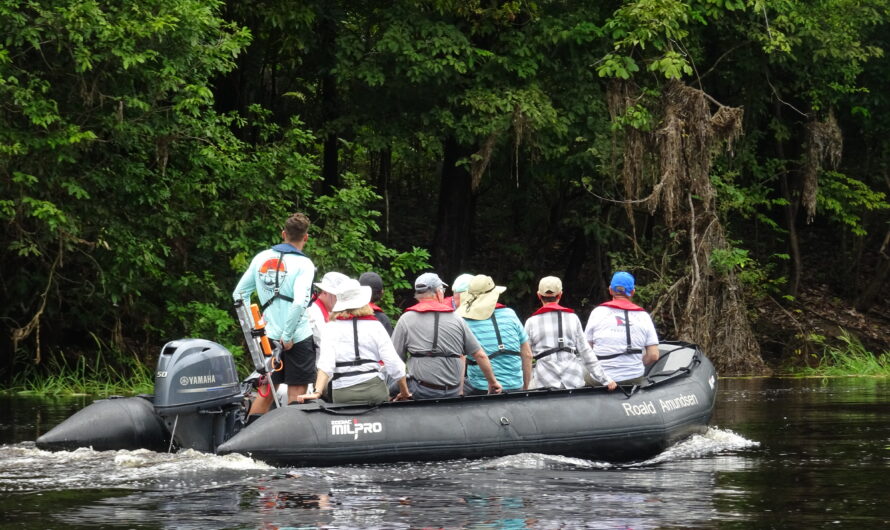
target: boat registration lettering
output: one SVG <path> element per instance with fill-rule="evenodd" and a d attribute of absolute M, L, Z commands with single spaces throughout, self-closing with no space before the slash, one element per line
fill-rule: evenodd
<path fill-rule="evenodd" d="M 658 413 L 652 401 L 648 401 L 637 405 L 632 405 L 628 403 L 623 403 L 622 405 L 627 416 L 637 416 L 654 414 Z"/>
<path fill-rule="evenodd" d="M 383 433 L 383 426 L 382 422 L 361 422 L 356 418 L 349 420 L 331 420 L 331 436 L 352 436 L 354 440 L 358 439 L 359 434 L 369 435 Z"/>
<path fill-rule="evenodd" d="M 699 404 L 699 402 L 696 395 L 692 394 L 684 395 L 675 398 L 664 400 L 659 399 L 660 404 L 663 412 L 671 411 L 693 406 Z"/>

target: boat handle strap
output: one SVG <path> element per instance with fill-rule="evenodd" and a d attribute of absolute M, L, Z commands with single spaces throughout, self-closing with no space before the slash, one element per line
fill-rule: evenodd
<path fill-rule="evenodd" d="M 335 408 L 330 408 L 326 406 L 319 402 L 318 405 L 320 410 L 324 412 L 329 414 L 336 415 L 352 416 L 365 414 L 375 410 L 379 408 L 379 405 L 372 406 L 366 409 L 360 410 L 351 409 L 347 410 L 341 411 Z"/>

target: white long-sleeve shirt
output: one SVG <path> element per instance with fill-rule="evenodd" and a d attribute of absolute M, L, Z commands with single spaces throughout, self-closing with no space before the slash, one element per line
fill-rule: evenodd
<path fill-rule="evenodd" d="M 332 384 L 333 389 L 346 388 L 369 380 L 374 377 L 384 379 L 382 369 L 394 380 L 400 379 L 406 375 L 405 363 L 397 354 L 389 335 L 381 323 L 375 319 L 371 320 L 357 319 L 358 343 L 359 358 L 377 361 L 377 365 L 368 363 L 357 366 L 341 367 L 340 372 L 364 371 L 368 372 L 335 379 Z M 353 328 L 353 319 L 347 320 L 333 320 L 322 326 L 320 350 L 316 367 L 333 377 L 337 373 L 336 362 L 349 362 L 355 360 L 355 348 Z M 383 366 L 380 368 L 380 360 Z"/>

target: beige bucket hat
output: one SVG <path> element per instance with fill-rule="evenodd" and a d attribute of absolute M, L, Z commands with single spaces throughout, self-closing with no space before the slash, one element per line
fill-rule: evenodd
<path fill-rule="evenodd" d="M 494 310 L 500 294 L 506 290 L 506 286 L 497 286 L 491 277 L 486 275 L 476 275 L 472 279 L 466 292 L 461 297 L 461 303 L 456 312 L 459 316 L 474 320 L 483 320 L 489 318 Z"/>

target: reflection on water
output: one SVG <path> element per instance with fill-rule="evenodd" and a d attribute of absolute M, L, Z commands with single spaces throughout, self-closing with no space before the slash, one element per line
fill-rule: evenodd
<path fill-rule="evenodd" d="M 0 405 L 0 435 L 7 445 L 0 446 L 0 507 L 9 527 L 206 528 L 573 528 L 758 527 L 881 526 L 890 522 L 883 483 L 890 450 L 886 381 L 869 379 L 796 380 L 774 379 L 735 380 L 723 380 L 712 428 L 705 435 L 692 437 L 645 462 L 621 466 L 553 455 L 525 454 L 484 460 L 314 468 L 273 468 L 239 455 L 221 457 L 190 451 L 170 455 L 143 451 L 77 451 L 50 453 L 36 449 L 30 440 L 85 404 L 16 399 Z"/>

